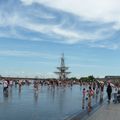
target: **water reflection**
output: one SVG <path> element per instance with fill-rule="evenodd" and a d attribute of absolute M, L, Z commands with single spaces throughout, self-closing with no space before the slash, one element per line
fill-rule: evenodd
<path fill-rule="evenodd" d="M 34 101 L 36 105 L 38 102 L 39 91 L 38 90 L 34 90 Z"/>
<path fill-rule="evenodd" d="M 85 107 L 85 97 L 83 95 L 82 100 L 82 109 L 86 108 Z"/>
<path fill-rule="evenodd" d="M 57 85 L 59 86 L 52 84 L 54 85 L 39 85 L 39 83 L 36 84 L 38 84 L 38 88 L 35 83 L 35 85 L 31 84 L 27 85 L 28 84 L 23 85 L 19 84 L 16 84 L 15 87 L 9 87 L 8 91 L 4 92 L 3 95 L 3 99 L 4 103 L 7 103 L 7 108 L 6 117 L 7 115 L 9 119 L 4 119 L 7 120 L 16 120 L 16 118 L 10 114 L 14 111 L 18 119 L 19 120 L 27 120 L 25 119 L 33 120 L 33 118 L 32 114 L 38 116 L 34 118 L 34 120 L 40 120 L 38 119 L 45 120 L 62 120 L 65 116 L 69 116 L 74 113 L 86 108 L 88 105 L 89 100 L 86 100 L 87 94 L 87 92 L 83 98 L 82 89 L 84 88 L 87 90 L 89 86 L 71 85 Z M 93 105 L 99 101 L 100 95 L 101 94 L 98 94 L 93 97 L 91 97 L 92 106 Z M 0 105 L 0 110 L 1 112 L 6 106 L 2 105 L 4 106 L 2 108 Z M 0 118 L 4 118 L 4 114 L 2 115 L 0 111 L 0 116 Z M 0 89 L 2 92 L 2 88 L 0 85 Z"/>
<path fill-rule="evenodd" d="M 98 102 L 98 94 L 96 94 L 96 98 L 95 99 L 97 104 Z"/>
<path fill-rule="evenodd" d="M 65 101 L 63 100 L 66 100 L 65 95 L 65 91 L 66 93 L 65 88 L 63 89 L 62 87 L 60 92 L 59 90 L 59 92 L 58 96 L 59 94 L 58 98 L 60 111 L 62 114 L 62 112 L 64 108 L 63 108 Z"/>
<path fill-rule="evenodd" d="M 100 103 L 104 102 L 103 101 L 103 92 L 101 90 L 100 95 Z"/>
<path fill-rule="evenodd" d="M 8 91 L 9 90 L 7 90 L 3 91 L 4 102 L 5 101 L 7 101 L 9 96 Z"/>
<path fill-rule="evenodd" d="M 19 86 L 18 93 L 19 99 L 21 96 L 21 86 Z"/>
<path fill-rule="evenodd" d="M 9 93 L 8 92 L 9 96 L 9 100 L 13 101 L 12 100 L 13 95 L 12 92 L 12 86 L 10 86 L 8 91 Z"/>

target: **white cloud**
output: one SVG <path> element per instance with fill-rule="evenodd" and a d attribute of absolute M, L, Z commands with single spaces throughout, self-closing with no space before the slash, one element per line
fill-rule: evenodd
<path fill-rule="evenodd" d="M 105 68 L 105 66 L 98 65 L 92 64 L 79 64 L 75 63 L 77 64 L 71 64 L 71 67 L 84 68 Z"/>
<path fill-rule="evenodd" d="M 59 9 L 64 11 L 72 13 L 82 17 L 85 19 L 93 21 L 98 21 L 111 22 L 120 23 L 120 0 L 20 0 L 27 5 L 29 5 L 36 2 L 37 3 L 44 4 L 44 5 Z"/>
<path fill-rule="evenodd" d="M 83 41 L 88 41 L 93 42 L 98 41 L 102 39 L 104 39 L 113 35 L 114 32 L 106 27 L 99 28 L 93 31 L 94 32 L 84 30 L 83 28 L 77 29 L 74 23 L 71 25 L 73 29 L 65 28 L 64 27 L 63 22 L 67 23 L 68 22 L 69 22 L 65 15 L 64 16 L 63 20 L 59 22 L 61 23 L 55 24 L 51 24 L 49 23 L 45 24 L 40 22 L 36 22 L 35 18 L 32 18 L 34 13 L 24 14 L 27 12 L 20 10 L 22 11 L 16 10 L 9 14 L 4 11 L 0 11 L 0 27 L 9 27 L 10 30 L 6 31 L 1 30 L 0 33 L 0 37 L 9 37 L 23 39 L 27 40 L 26 39 L 34 41 L 40 41 L 43 39 L 39 36 L 37 37 L 33 35 L 34 36 L 29 37 L 26 35 L 24 35 L 17 30 L 19 27 L 31 31 L 35 32 L 39 34 L 41 33 L 47 35 L 53 39 L 54 40 L 50 42 L 58 42 L 72 44 L 77 43 Z M 76 1 L 70 0 L 20 0 L 26 5 L 30 5 L 35 2 L 42 4 L 58 9 L 75 14 L 88 20 L 93 20 L 106 21 L 104 17 L 108 18 L 110 17 L 109 14 L 105 16 L 104 14 L 106 13 L 107 14 L 109 10 L 106 10 L 106 5 L 108 2 L 108 0 L 106 0 L 106 2 L 102 0 L 102 2 L 95 0 L 90 0 L 92 1 L 86 0 L 74 0 Z M 45 15 L 45 19 L 51 19 L 50 17 L 51 15 L 47 17 L 47 14 L 38 15 L 38 13 L 37 12 L 36 16 L 40 19 L 39 17 Z M 115 24 L 114 29 L 118 29 Z M 110 3 L 111 9 L 113 4 Z M 113 22 L 111 18 L 111 21 L 109 20 L 107 21 L 112 22 Z M 93 8 L 93 4 L 95 4 L 94 6 Z M 34 9 L 36 8 L 32 8 L 30 9 Z M 52 17 L 53 18 L 54 18 L 53 14 Z M 111 0 L 109 0 L 113 2 L 112 3 L 114 2 Z M 79 22 L 77 23 L 78 25 L 79 23 Z"/>
<path fill-rule="evenodd" d="M 56 59 L 57 55 L 55 56 L 54 54 L 54 56 L 50 54 L 46 53 L 38 52 L 29 51 L 25 51 L 11 50 L 0 50 L 0 56 L 7 56 L 20 57 L 39 57 L 49 59 Z"/>
<path fill-rule="evenodd" d="M 7 26 L 11 26 L 11 27 L 21 24 L 19 23 L 23 23 L 24 19 L 22 19 L 24 18 L 20 19 L 21 16 L 19 14 L 15 13 L 11 14 L 12 13 L 9 14 L 3 11 L 0 11 L 0 24 L 1 28 L 2 26 L 6 27 Z"/>
<path fill-rule="evenodd" d="M 101 39 L 103 34 L 105 34 L 100 31 L 97 31 L 93 33 L 89 32 L 85 32 L 81 31 L 82 32 L 72 31 L 66 30 L 59 28 L 53 28 L 53 32 L 52 30 L 53 33 L 58 35 L 59 36 L 66 38 L 67 38 L 66 41 L 68 43 L 72 44 L 77 43 L 81 41 L 87 41 L 85 40 L 94 41 L 98 39 Z"/>
<path fill-rule="evenodd" d="M 102 48 L 107 49 L 116 50 L 120 48 L 120 45 L 118 44 L 113 43 L 111 44 L 107 43 L 109 44 L 91 44 L 90 47 L 98 48 Z"/>
<path fill-rule="evenodd" d="M 33 22 L 35 21 L 30 21 L 30 18 L 23 18 L 19 13 L 17 14 L 8 15 L 2 16 L 0 13 L 0 20 L 1 18 L 0 25 L 1 27 L 5 27 L 9 26 L 10 28 L 10 30 L 4 32 L 3 30 L 0 34 L 1 37 L 12 37 L 22 39 L 27 39 L 27 36 L 25 36 L 19 33 L 16 29 L 16 27 L 21 27 L 35 32 L 40 33 L 46 34 L 52 37 L 53 35 L 56 38 L 61 39 L 62 37 L 62 41 L 57 41 L 55 42 L 60 42 L 72 44 L 82 41 L 86 41 L 87 40 L 92 41 L 96 41 L 98 39 L 102 39 L 103 35 L 104 37 L 104 38 L 112 34 L 104 34 L 105 30 L 107 33 L 108 30 L 106 28 L 106 30 L 104 28 L 96 31 L 96 32 L 93 33 L 89 32 L 73 30 L 63 29 L 60 24 L 58 25 L 45 24 L 37 23 Z M 37 41 L 41 41 L 41 39 L 34 36 L 28 40 Z"/>

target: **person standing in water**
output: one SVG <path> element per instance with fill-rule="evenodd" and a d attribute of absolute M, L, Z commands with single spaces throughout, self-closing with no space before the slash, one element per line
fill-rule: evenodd
<path fill-rule="evenodd" d="M 8 82 L 9 81 L 5 80 L 3 82 L 3 92 L 6 92 L 8 89 Z"/>
<path fill-rule="evenodd" d="M 84 109 L 85 103 L 85 101 L 86 91 L 84 87 L 82 93 L 83 94 L 82 101 L 82 109 Z"/>
<path fill-rule="evenodd" d="M 86 92 L 85 88 L 83 88 L 83 98 L 85 98 Z"/>
<path fill-rule="evenodd" d="M 110 84 L 111 83 L 108 83 L 107 90 L 108 99 L 108 103 L 110 103 L 111 98 L 112 88 Z"/>
<path fill-rule="evenodd" d="M 92 100 L 92 98 L 91 98 L 94 94 L 94 92 L 91 88 L 91 86 L 89 86 L 88 95 L 88 112 L 90 112 L 92 108 L 91 104 Z"/>

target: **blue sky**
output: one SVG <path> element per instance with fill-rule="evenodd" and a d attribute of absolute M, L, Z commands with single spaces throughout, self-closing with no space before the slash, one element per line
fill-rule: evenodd
<path fill-rule="evenodd" d="M 69 71 L 73 72 L 69 75 L 79 77 L 84 76 L 93 75 L 97 77 L 102 77 L 106 75 L 120 75 L 120 68 L 119 63 L 120 55 L 120 15 L 120 0 L 56 0 L 0 0 L 0 69 L 0 74 L 4 76 L 25 76 L 36 77 L 34 76 L 43 77 L 56 77 L 56 75 L 52 72 L 56 71 L 56 66 L 59 66 L 61 54 L 64 52 L 66 65 L 70 67 Z"/>

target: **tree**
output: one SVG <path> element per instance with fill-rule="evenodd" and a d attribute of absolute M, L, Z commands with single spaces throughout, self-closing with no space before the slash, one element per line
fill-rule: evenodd
<path fill-rule="evenodd" d="M 87 77 L 82 77 L 79 79 L 83 82 L 87 82 Z"/>
<path fill-rule="evenodd" d="M 94 82 L 96 80 L 92 74 L 91 76 L 86 77 L 82 77 L 79 79 L 83 82 Z"/>
<path fill-rule="evenodd" d="M 87 76 L 89 77 L 87 78 L 89 82 L 94 82 L 95 80 L 94 76 L 92 74 L 91 76 Z"/>
<path fill-rule="evenodd" d="M 70 80 L 76 80 L 74 81 L 79 80 L 75 77 L 71 77 Z"/>

